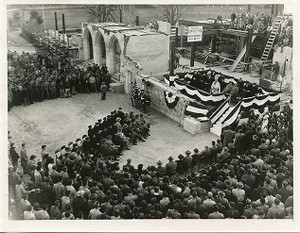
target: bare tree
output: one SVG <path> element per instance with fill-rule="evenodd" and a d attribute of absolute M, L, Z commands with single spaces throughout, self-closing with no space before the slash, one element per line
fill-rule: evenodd
<path fill-rule="evenodd" d="M 111 21 L 115 22 L 114 14 L 116 10 L 116 6 L 114 5 L 85 5 L 87 15 L 89 16 L 89 20 L 95 21 L 93 20 L 95 20 L 98 22 L 107 22 Z"/>
<path fill-rule="evenodd" d="M 175 25 L 182 15 L 187 11 L 189 7 L 188 6 L 178 5 L 159 5 L 158 4 L 157 9 L 159 13 L 158 17 L 163 20 L 165 20 L 171 24 L 171 25 Z"/>

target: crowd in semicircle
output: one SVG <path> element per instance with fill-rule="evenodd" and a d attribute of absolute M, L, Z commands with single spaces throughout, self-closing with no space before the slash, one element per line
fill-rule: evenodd
<path fill-rule="evenodd" d="M 11 142 L 10 155 L 9 177 L 10 185 L 10 214 L 12 219 L 39 220 L 54 219 L 58 220 L 85 219 L 248 219 L 276 219 L 293 218 L 293 111 L 287 103 L 280 113 L 268 112 L 258 115 L 251 111 L 248 122 L 238 126 L 236 130 L 227 129 L 223 133 L 221 138 L 202 149 L 195 148 L 193 152 L 187 151 L 176 158 L 172 155 L 164 163 L 163 158 L 155 164 L 145 167 L 142 163 L 133 167 L 130 158 L 122 168 L 117 160 L 122 151 L 115 147 L 116 139 L 122 149 L 128 148 L 128 142 L 135 144 L 137 140 L 144 141 L 149 134 L 149 126 L 141 115 L 123 113 L 122 110 L 112 113 L 114 120 L 106 118 L 90 127 L 87 135 L 82 138 L 63 146 L 53 154 L 49 154 L 43 145 L 41 153 L 41 161 L 36 161 L 36 156 L 32 156 L 27 160 L 26 147 L 22 148 L 20 154 L 21 166 L 30 178 L 26 181 L 18 166 L 19 156 Z M 116 138 L 109 138 L 108 129 L 120 135 Z M 268 120 L 267 127 L 262 130 L 261 125 L 264 119 Z M 209 166 L 202 166 L 204 161 L 209 161 Z M 105 130 L 107 128 L 106 134 L 100 136 Z M 28 166 L 26 171 L 25 159 Z"/>

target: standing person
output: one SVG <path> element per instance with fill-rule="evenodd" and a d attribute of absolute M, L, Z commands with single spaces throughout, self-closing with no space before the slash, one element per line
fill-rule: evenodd
<path fill-rule="evenodd" d="M 102 82 L 101 89 L 101 100 L 105 100 L 106 98 L 107 87 L 105 83 L 106 82 Z"/>
<path fill-rule="evenodd" d="M 65 96 L 66 98 L 71 97 L 70 88 L 70 83 L 69 78 L 68 76 L 65 80 L 64 85 L 65 92 Z"/>
<path fill-rule="evenodd" d="M 143 112 L 149 115 L 150 115 L 150 108 L 151 102 L 151 98 L 148 91 L 146 91 L 146 92 L 143 99 Z"/>
<path fill-rule="evenodd" d="M 280 68 L 278 61 L 276 61 L 272 68 L 273 68 L 273 73 L 272 71 L 271 79 L 274 81 L 276 81 L 278 77 Z"/>
<path fill-rule="evenodd" d="M 213 94 L 219 94 L 221 91 L 221 87 L 219 82 L 218 81 L 218 77 L 216 74 L 214 82 L 212 83 L 210 93 Z"/>
<path fill-rule="evenodd" d="M 104 81 L 107 87 L 107 90 L 109 90 L 111 81 L 111 74 L 110 76 L 109 72 L 106 72 L 105 76 L 104 74 Z"/>
<path fill-rule="evenodd" d="M 56 81 L 54 77 L 53 77 L 49 85 L 50 95 L 50 99 L 56 99 Z"/>
<path fill-rule="evenodd" d="M 60 80 L 59 83 L 59 89 L 60 97 L 63 98 L 65 97 L 65 93 L 63 80 Z"/>
<path fill-rule="evenodd" d="M 49 154 L 45 151 L 47 150 L 46 145 L 42 145 L 41 148 L 42 149 L 41 152 L 41 156 L 43 167 L 45 167 L 46 159 L 46 155 L 47 155 Z"/>
<path fill-rule="evenodd" d="M 94 74 L 91 73 L 90 77 L 89 75 L 89 80 L 91 88 L 92 93 L 93 92 L 97 92 L 96 78 L 95 78 Z"/>
<path fill-rule="evenodd" d="M 10 149 L 10 156 L 13 167 L 17 167 L 19 158 L 20 157 L 19 155 L 15 150 L 14 142 L 13 144 L 12 142 Z"/>
<path fill-rule="evenodd" d="M 25 174 L 29 174 L 29 170 L 27 162 L 28 162 L 28 158 L 27 153 L 25 146 L 27 144 L 23 143 L 22 142 L 22 147 L 20 152 L 21 158 L 21 165 L 23 169 L 23 173 Z"/>
<path fill-rule="evenodd" d="M 231 15 L 231 25 L 234 26 L 235 22 L 237 16 L 236 15 L 234 11 Z"/>

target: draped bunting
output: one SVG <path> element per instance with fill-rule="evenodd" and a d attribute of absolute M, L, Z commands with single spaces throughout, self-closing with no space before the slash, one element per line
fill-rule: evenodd
<path fill-rule="evenodd" d="M 189 85 L 185 84 L 181 81 L 179 79 L 175 79 L 174 82 L 174 84 L 175 88 L 179 90 L 182 94 L 186 95 L 191 98 L 201 102 L 205 104 L 215 104 L 219 103 L 227 97 L 223 94 L 221 94 L 213 95 L 209 93 L 195 88 Z"/>
<path fill-rule="evenodd" d="M 164 75 L 164 79 L 165 83 L 169 86 L 174 86 L 174 84 L 173 84 L 175 79 L 179 77 L 178 75 L 174 76 Z"/>
<path fill-rule="evenodd" d="M 164 95 L 167 106 L 172 109 L 173 108 L 176 106 L 180 98 L 179 97 L 175 95 L 170 92 L 168 92 L 164 91 Z"/>
<path fill-rule="evenodd" d="M 185 111 L 185 115 L 190 116 L 196 118 L 206 116 L 206 115 L 208 111 L 207 107 L 201 104 L 194 102 L 190 102 L 186 107 Z"/>
<path fill-rule="evenodd" d="M 257 107 L 259 108 L 264 107 L 268 105 L 274 105 L 274 104 L 279 102 L 280 101 L 281 93 L 277 92 L 275 92 L 271 93 L 262 95 L 257 95 L 252 97 L 244 98 L 242 100 L 242 108 L 245 109 L 253 107 Z M 263 92 L 266 93 L 266 91 Z"/>
<path fill-rule="evenodd" d="M 212 124 L 215 124 L 220 118 L 229 108 L 230 107 L 229 102 L 229 98 L 227 98 L 213 113 L 209 116 L 207 116 L 211 121 Z"/>
<path fill-rule="evenodd" d="M 236 104 L 236 105 L 226 118 L 223 120 L 222 124 L 222 128 L 224 128 L 231 125 L 238 119 L 238 115 L 240 114 L 242 102 L 240 100 L 240 102 Z"/>

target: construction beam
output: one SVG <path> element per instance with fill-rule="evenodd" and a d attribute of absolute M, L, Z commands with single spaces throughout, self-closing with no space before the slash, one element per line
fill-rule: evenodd
<path fill-rule="evenodd" d="M 222 34 L 227 34 L 236 36 L 247 37 L 248 34 L 247 31 L 238 30 L 228 29 L 219 29 L 219 32 Z"/>

